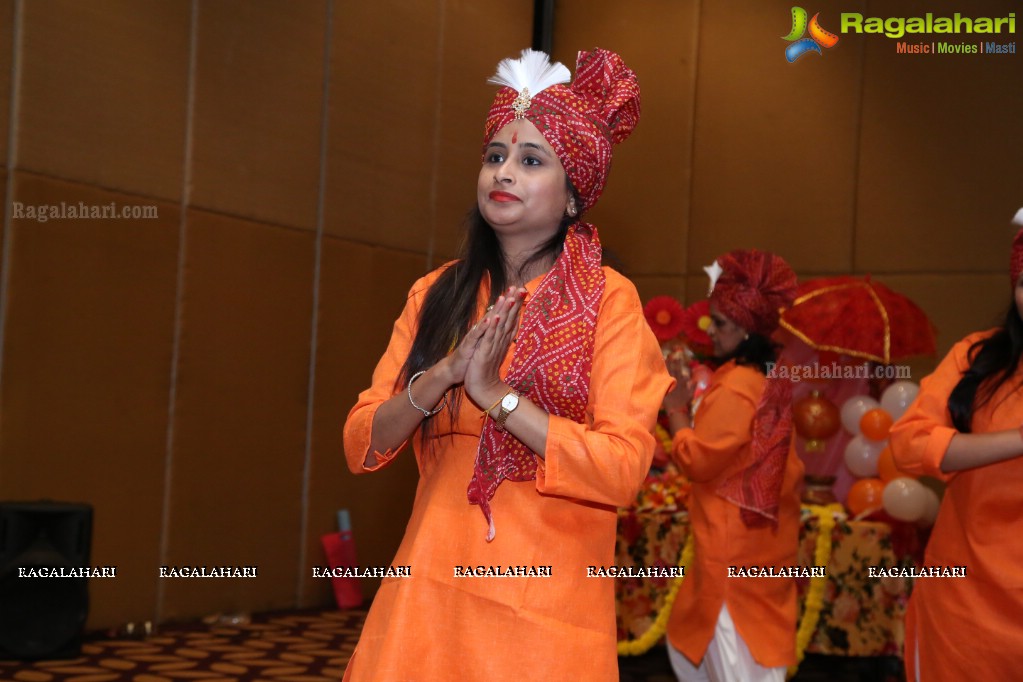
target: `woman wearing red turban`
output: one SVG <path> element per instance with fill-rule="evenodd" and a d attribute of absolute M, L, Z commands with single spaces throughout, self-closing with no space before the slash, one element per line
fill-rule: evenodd
<path fill-rule="evenodd" d="M 613 564 L 617 507 L 631 504 L 652 460 L 654 419 L 671 381 L 633 284 L 602 264 L 597 229 L 579 219 L 601 195 L 610 166 L 612 146 L 628 137 L 639 117 L 639 90 L 635 76 L 616 54 L 600 49 L 580 54 L 574 83 L 567 87 L 568 69 L 531 50 L 498 66 L 499 91 L 487 118 L 476 202 L 462 256 L 415 282 L 372 382 L 349 414 L 343 435 L 348 466 L 357 474 L 385 467 L 410 439 L 421 474 L 412 514 L 394 564 L 411 567 L 411 577 L 383 580 L 344 679 L 376 682 L 540 679 L 596 682 L 618 680 L 613 580 L 587 577 L 587 566 Z"/>
<path fill-rule="evenodd" d="M 793 578 L 733 576 L 743 567 L 789 567 L 797 564 L 800 505 L 797 489 L 804 469 L 791 444 L 791 384 L 766 376 L 776 359 L 776 347 L 769 338 L 778 326 L 779 310 L 791 304 L 796 290 L 796 276 L 786 262 L 773 254 L 750 250 L 729 252 L 708 269 L 713 280 L 710 304 L 712 324 L 709 329 L 716 357 L 725 362 L 716 371 L 692 418 L 687 411 L 693 393 L 684 367 L 672 360 L 668 368 L 679 382 L 663 401 L 674 436 L 671 456 L 692 483 L 689 510 L 696 550 L 671 612 L 667 628 L 669 654 L 677 679 L 749 682 L 783 681 L 786 667 L 795 662 L 796 588 Z"/>
<path fill-rule="evenodd" d="M 1021 511 L 1023 472 L 1023 367 L 1023 229 L 1013 243 L 1010 265 L 1011 300 L 1001 327 L 971 334 L 954 346 L 931 375 L 923 379 L 917 399 L 891 430 L 890 443 L 897 466 L 908 474 L 937 476 L 948 483 L 925 553 L 924 566 L 966 566 L 967 577 L 917 580 L 907 610 L 905 659 L 909 681 L 1019 680 L 1023 637 L 1023 518 Z M 1023 208 L 1016 219 L 1023 224 Z"/>

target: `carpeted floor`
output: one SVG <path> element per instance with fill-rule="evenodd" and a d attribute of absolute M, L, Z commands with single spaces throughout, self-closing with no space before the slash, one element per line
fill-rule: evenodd
<path fill-rule="evenodd" d="M 338 682 L 354 647 L 366 612 L 340 610 L 257 614 L 249 622 L 175 625 L 164 626 L 157 634 L 141 640 L 127 639 L 89 638 L 84 642 L 80 658 L 29 663 L 0 661 L 0 679 L 21 682 L 113 682 L 117 681 L 152 682 L 272 682 Z"/>
<path fill-rule="evenodd" d="M 317 610 L 313 611 L 258 614 L 238 622 L 195 623 L 163 626 L 158 633 L 144 639 L 116 639 L 98 636 L 86 638 L 79 658 L 34 662 L 0 661 L 0 680 L 20 682 L 275 682 L 337 682 L 354 648 L 365 616 L 365 610 Z M 889 682 L 902 679 L 898 659 L 848 659 L 808 655 L 793 682 Z M 621 682 L 675 682 L 665 652 L 660 646 L 644 656 L 620 658 Z"/>

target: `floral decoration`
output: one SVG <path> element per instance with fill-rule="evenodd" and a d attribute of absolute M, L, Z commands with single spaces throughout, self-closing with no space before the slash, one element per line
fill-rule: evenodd
<path fill-rule="evenodd" d="M 638 638 L 633 640 L 619 641 L 617 646 L 618 656 L 635 656 L 644 654 L 660 641 L 665 634 L 668 619 L 671 613 L 672 607 L 682 582 L 685 577 L 684 575 L 671 579 L 671 585 L 661 608 L 647 631 Z M 683 568 L 691 563 L 694 555 L 694 536 L 690 533 L 682 552 L 678 565 Z"/>
<path fill-rule="evenodd" d="M 797 628 L 796 645 L 796 663 L 788 668 L 788 677 L 792 677 L 796 672 L 805 655 L 806 648 L 817 629 L 828 579 L 826 575 L 812 577 L 804 599 L 802 614 Z M 817 518 L 818 532 L 814 555 L 814 566 L 828 566 L 831 559 L 832 547 L 832 531 L 835 525 L 837 515 L 844 517 L 845 513 L 841 504 L 834 503 L 827 506 L 809 505 L 806 509 Z"/>
<path fill-rule="evenodd" d="M 662 472 L 649 474 L 639 492 L 634 508 L 638 511 L 648 511 L 673 512 L 686 509 L 688 501 L 691 484 L 685 477 L 680 474 L 674 466 L 670 465 Z"/>
<path fill-rule="evenodd" d="M 683 313 L 681 333 L 685 336 L 689 346 L 696 356 L 709 357 L 713 354 L 713 347 L 707 331 L 711 323 L 709 302 L 706 298 L 687 307 Z"/>
<path fill-rule="evenodd" d="M 913 566 L 913 557 L 900 553 L 890 524 L 849 520 L 837 505 L 804 506 L 800 535 L 799 564 L 827 567 L 826 577 L 796 578 L 799 614 L 796 644 L 797 661 L 807 653 L 853 656 L 898 656 L 904 639 L 903 621 L 912 583 L 910 578 L 869 578 L 870 566 Z M 675 506 L 620 510 L 615 565 L 656 566 L 692 565 L 685 548 L 691 541 L 689 515 L 679 503 L 677 490 Z M 679 580 L 662 578 L 619 578 L 615 580 L 620 655 L 640 655 L 655 645 L 663 636 Z M 639 498 L 653 504 L 659 494 L 655 488 Z M 663 479 L 662 475 L 648 478 L 649 485 Z"/>
<path fill-rule="evenodd" d="M 674 297 L 663 295 L 650 299 L 644 307 L 644 315 L 659 342 L 664 343 L 676 338 L 682 331 L 684 308 Z"/>

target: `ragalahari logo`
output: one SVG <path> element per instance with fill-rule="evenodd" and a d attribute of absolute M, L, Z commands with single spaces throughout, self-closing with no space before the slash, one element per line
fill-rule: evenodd
<path fill-rule="evenodd" d="M 794 6 L 791 10 L 792 14 L 792 28 L 790 34 L 782 39 L 793 43 L 785 49 L 785 55 L 788 62 L 792 63 L 808 52 L 815 52 L 822 55 L 822 48 L 832 48 L 839 40 L 838 36 L 824 29 L 819 22 L 819 13 L 815 14 L 808 22 L 808 14 L 803 8 Z M 803 35 L 808 31 L 810 37 L 804 38 Z"/>

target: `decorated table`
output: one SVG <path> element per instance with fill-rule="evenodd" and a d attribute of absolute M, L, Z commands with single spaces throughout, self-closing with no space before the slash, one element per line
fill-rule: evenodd
<path fill-rule="evenodd" d="M 797 578 L 800 620 L 797 644 L 800 660 L 804 653 L 856 656 L 900 655 L 904 639 L 903 618 L 911 587 L 911 578 L 870 578 L 870 567 L 910 566 L 912 562 L 903 551 L 896 552 L 892 528 L 888 523 L 849 520 L 840 506 L 803 506 L 799 563 L 805 566 L 827 566 L 825 578 Z M 683 565 L 691 558 L 688 512 L 672 508 L 619 511 L 616 562 L 617 566 L 668 567 Z M 618 578 L 616 584 L 619 654 L 640 655 L 662 640 L 668 613 L 680 578 Z"/>

